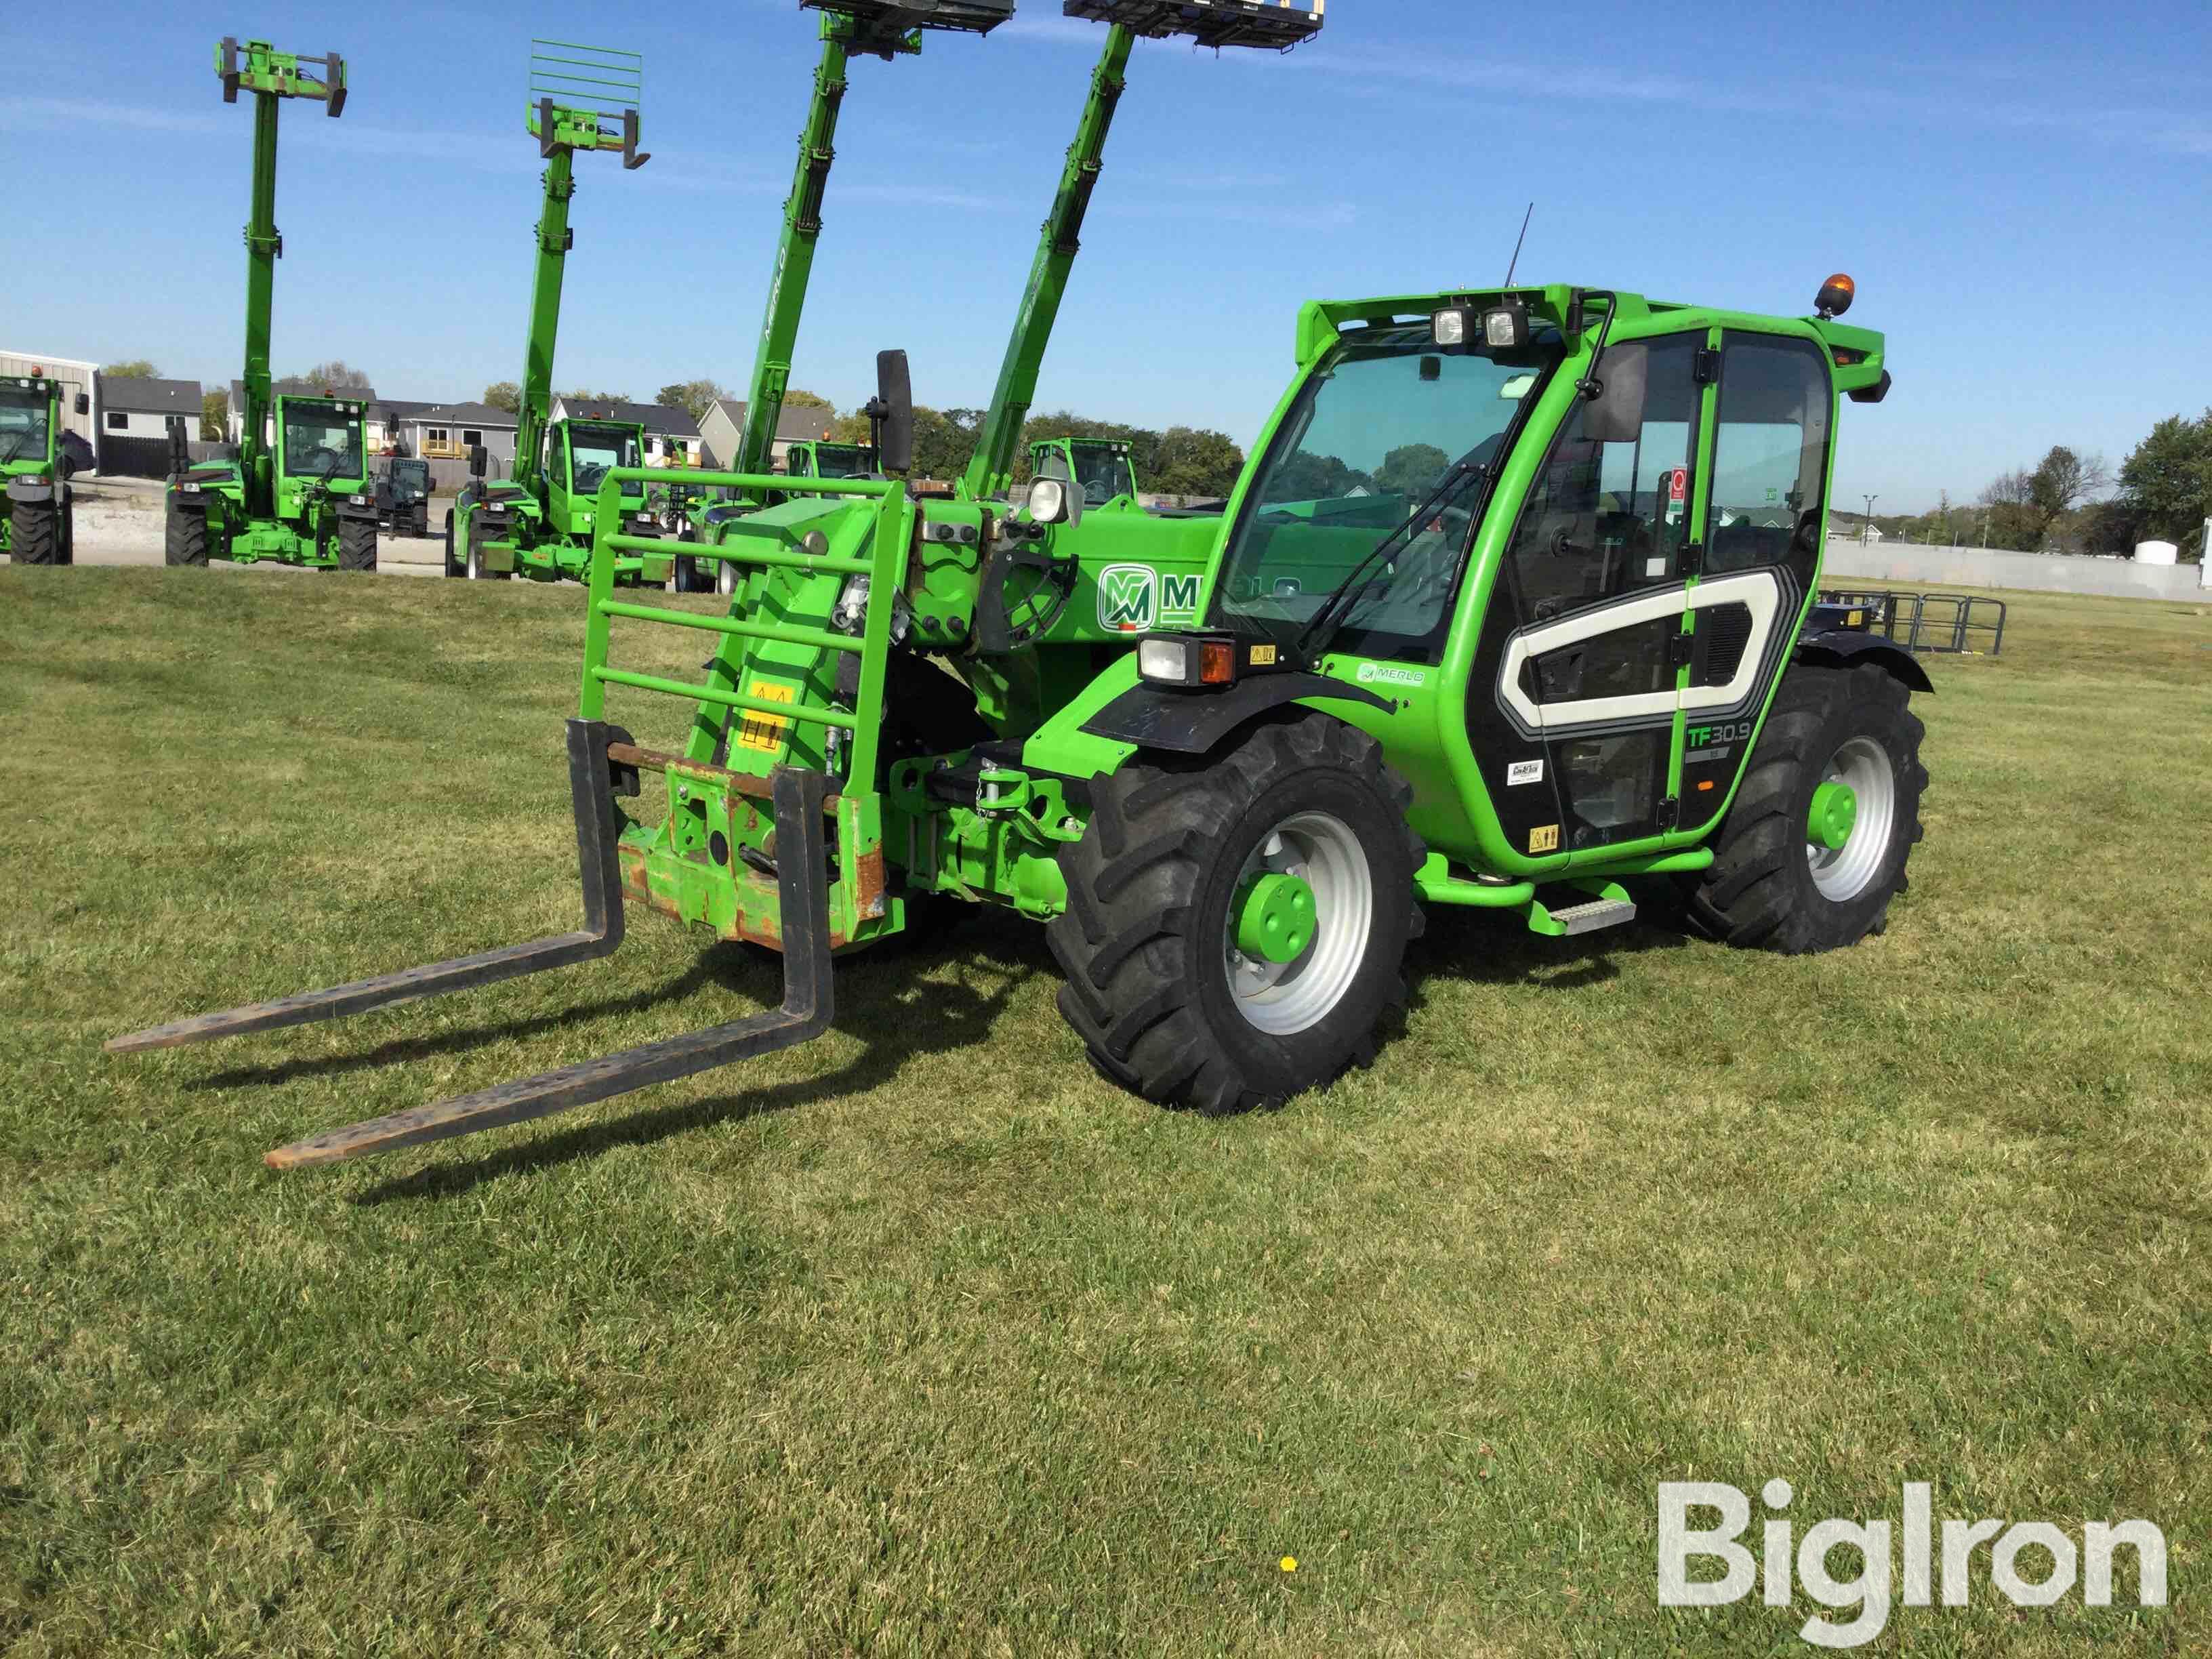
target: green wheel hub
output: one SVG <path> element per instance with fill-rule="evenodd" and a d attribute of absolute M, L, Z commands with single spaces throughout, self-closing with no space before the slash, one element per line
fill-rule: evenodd
<path fill-rule="evenodd" d="M 1236 927 L 1236 946 L 1244 956 L 1281 965 L 1297 961 L 1311 945 L 1316 937 L 1317 910 L 1314 890 L 1304 878 L 1287 873 L 1268 873 L 1255 878 L 1243 891 Z"/>
<path fill-rule="evenodd" d="M 1830 781 L 1817 785 L 1811 800 L 1807 837 L 1809 842 L 1831 851 L 1841 850 L 1849 842 L 1859 814 L 1856 793 L 1848 784 Z"/>

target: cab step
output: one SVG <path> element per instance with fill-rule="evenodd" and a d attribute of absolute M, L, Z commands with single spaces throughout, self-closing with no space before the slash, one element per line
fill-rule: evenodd
<path fill-rule="evenodd" d="M 1593 896 L 1584 902 L 1553 910 L 1541 902 L 1532 902 L 1528 908 L 1528 925 L 1532 932 L 1554 938 L 1570 938 L 1632 923 L 1638 914 L 1638 905 L 1616 882 L 1592 885 Z"/>

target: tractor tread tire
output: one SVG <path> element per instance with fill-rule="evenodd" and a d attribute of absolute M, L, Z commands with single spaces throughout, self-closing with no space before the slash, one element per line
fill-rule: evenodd
<path fill-rule="evenodd" d="M 27 502 L 10 503 L 11 548 L 13 559 L 17 564 L 50 566 L 63 563 L 62 514 L 58 509 Z"/>
<path fill-rule="evenodd" d="M 1384 763 L 1376 739 L 1328 715 L 1303 712 L 1252 727 L 1234 747 L 1204 761 L 1164 757 L 1131 764 L 1093 784 L 1093 811 L 1086 835 L 1059 854 L 1068 892 L 1066 909 L 1047 927 L 1049 945 L 1066 977 L 1057 1003 L 1103 1078 L 1148 1100 L 1217 1115 L 1272 1106 L 1373 1060 L 1378 1031 L 1404 1009 L 1404 947 L 1422 931 L 1413 883 L 1426 852 L 1406 820 L 1413 792 Z M 1210 991 L 1220 957 L 1227 889 L 1219 870 L 1244 836 L 1265 834 L 1256 820 L 1308 809 L 1314 787 L 1341 789 L 1366 805 L 1364 844 L 1372 858 L 1376 918 L 1365 959 L 1336 1007 L 1309 1030 L 1279 1039 L 1244 1024 L 1224 986 Z"/>
<path fill-rule="evenodd" d="M 1796 665 L 1788 670 L 1739 790 L 1713 840 L 1715 860 L 1708 869 L 1680 882 L 1691 924 L 1708 937 L 1734 946 L 1802 955 L 1848 947 L 1886 930 L 1890 901 L 1910 886 L 1906 867 L 1912 849 L 1923 837 L 1918 807 L 1929 780 L 1919 755 L 1925 726 L 1909 709 L 1910 689 L 1881 667 L 1869 664 L 1847 669 Z M 1844 742 L 1858 734 L 1875 737 L 1893 760 L 1897 794 L 1890 846 L 1882 871 L 1863 891 L 1848 901 L 1830 900 L 1814 883 L 1806 852 L 1806 822 L 1820 771 Z"/>
<path fill-rule="evenodd" d="M 374 522 L 348 519 L 341 520 L 339 526 L 337 564 L 340 570 L 374 573 L 377 570 L 378 549 L 378 531 Z"/>
<path fill-rule="evenodd" d="M 209 524 L 204 514 L 188 511 L 172 506 L 166 511 L 164 542 L 165 564 L 173 567 L 205 568 L 209 562 Z"/>

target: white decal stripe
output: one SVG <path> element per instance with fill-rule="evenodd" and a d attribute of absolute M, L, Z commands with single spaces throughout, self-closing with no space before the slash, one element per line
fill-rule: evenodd
<path fill-rule="evenodd" d="M 1733 707 L 1747 699 L 1759 673 L 1781 609 L 1782 586 L 1778 574 L 1770 569 L 1759 569 L 1700 584 L 1690 592 L 1692 611 L 1741 603 L 1751 611 L 1752 629 L 1731 681 L 1722 686 L 1691 686 L 1682 693 L 1680 704 L 1686 711 Z"/>
<path fill-rule="evenodd" d="M 1531 659 L 1576 643 L 1683 612 L 1683 589 L 1674 586 L 1629 603 L 1607 605 L 1523 632 L 1510 641 L 1501 669 L 1500 692 L 1504 701 L 1530 729 L 1671 713 L 1677 703 L 1674 690 L 1540 706 L 1529 698 L 1522 684 L 1522 668 Z"/>
<path fill-rule="evenodd" d="M 1605 605 L 1520 634 L 1510 641 L 1500 672 L 1500 696 L 1528 728 L 1538 731 L 1671 714 L 1678 706 L 1686 710 L 1732 707 L 1747 698 L 1759 675 L 1780 615 L 1783 588 L 1778 572 L 1765 568 L 1708 580 L 1688 591 L 1686 606 L 1692 611 L 1741 604 L 1751 611 L 1752 629 L 1733 678 L 1724 686 L 1701 687 L 1538 705 L 1522 686 L 1522 669 L 1529 659 L 1577 643 L 1684 612 L 1685 590 L 1670 586 L 1637 600 Z"/>

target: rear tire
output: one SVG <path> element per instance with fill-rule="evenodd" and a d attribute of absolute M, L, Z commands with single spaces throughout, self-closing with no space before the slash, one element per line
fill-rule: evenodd
<path fill-rule="evenodd" d="M 416 538 L 427 538 L 430 533 L 428 527 L 428 510 L 427 503 L 418 503 L 413 511 L 410 534 Z"/>
<path fill-rule="evenodd" d="M 61 513 L 57 506 L 21 501 L 10 503 L 10 532 L 13 559 L 19 564 L 53 566 L 62 562 Z"/>
<path fill-rule="evenodd" d="M 454 512 L 449 508 L 445 515 L 443 536 L 443 553 L 444 574 L 448 578 L 456 578 L 464 575 L 463 568 L 456 558 L 454 546 Z"/>
<path fill-rule="evenodd" d="M 1219 1114 L 1273 1104 L 1372 1060 L 1380 1026 L 1404 1004 L 1403 951 L 1422 927 L 1413 885 L 1425 852 L 1405 820 L 1412 791 L 1386 768 L 1375 739 L 1328 716 L 1311 714 L 1253 728 L 1233 748 L 1210 761 L 1132 765 L 1094 785 L 1094 812 L 1085 838 L 1060 852 L 1069 908 L 1047 931 L 1066 979 L 1058 1005 L 1103 1076 L 1146 1099 Z M 1273 966 L 1235 952 L 1233 930 L 1247 880 L 1255 870 L 1302 868 L 1316 902 L 1316 937 L 1297 960 Z"/>
<path fill-rule="evenodd" d="M 172 504 L 166 511 L 164 544 L 165 564 L 173 567 L 206 568 L 209 559 L 209 526 L 205 514 L 186 511 Z"/>
<path fill-rule="evenodd" d="M 378 555 L 378 530 L 375 521 L 345 519 L 339 523 L 338 568 L 347 571 L 374 573 L 377 568 Z"/>
<path fill-rule="evenodd" d="M 1735 802 L 1714 838 L 1715 863 L 1686 885 L 1690 919 L 1709 936 L 1731 945 L 1799 954 L 1845 948 L 1884 930 L 1892 898 L 1909 886 L 1906 868 L 1912 848 L 1923 838 L 1918 805 L 1929 780 L 1918 754 L 1925 727 L 1909 709 L 1909 689 L 1876 665 L 1846 669 L 1794 665 L 1788 671 Z M 1837 776 L 1853 786 L 1859 813 L 1844 848 L 1832 851 L 1809 842 L 1808 826 L 1814 790 Z"/>

